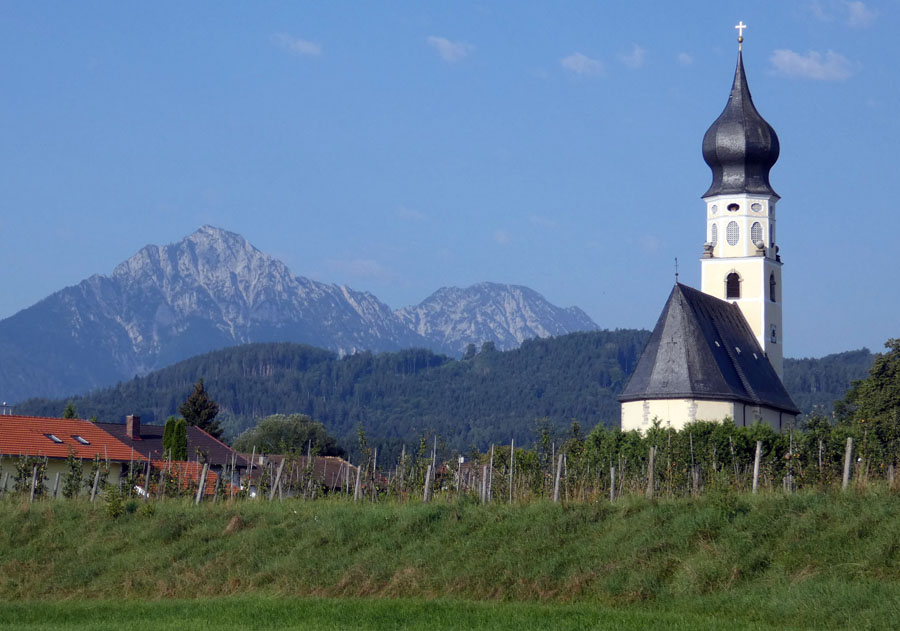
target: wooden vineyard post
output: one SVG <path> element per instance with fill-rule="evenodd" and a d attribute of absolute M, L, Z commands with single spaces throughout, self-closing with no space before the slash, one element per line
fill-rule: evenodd
<path fill-rule="evenodd" d="M 822 477 L 823 453 L 823 440 L 819 438 L 818 443 L 818 470 L 820 483 L 821 483 Z"/>
<path fill-rule="evenodd" d="M 423 502 L 426 503 L 430 501 L 431 497 L 431 488 L 432 468 L 433 464 L 428 464 L 426 472 L 425 481 L 423 493 Z"/>
<path fill-rule="evenodd" d="M 493 471 L 494 449 L 494 445 L 491 445 L 491 451 L 490 456 L 488 477 L 487 488 L 487 501 L 490 502 L 492 501 L 492 483 Z"/>
<path fill-rule="evenodd" d="M 650 446 L 648 457 L 647 480 L 646 496 L 649 500 L 653 498 L 655 481 L 654 478 L 654 474 L 655 456 L 656 450 L 655 446 Z"/>
<path fill-rule="evenodd" d="M 252 483 L 252 475 L 254 464 L 255 456 L 256 452 L 255 451 L 255 444 L 252 449 L 251 456 L 247 476 L 247 497 L 250 498 L 250 487 Z"/>
<path fill-rule="evenodd" d="M 53 499 L 56 499 L 58 496 L 59 485 L 60 479 L 60 472 L 57 472 L 55 477 L 54 488 L 52 496 Z"/>
<path fill-rule="evenodd" d="M 361 464 L 357 466 L 357 471 L 355 480 L 354 491 L 354 501 L 359 501 L 361 494 Z"/>
<path fill-rule="evenodd" d="M 268 500 L 271 502 L 274 498 L 277 491 L 281 483 L 281 479 L 283 471 L 287 458 L 283 457 L 281 461 L 277 470 L 275 480 L 273 485 L 270 491 Z"/>
<path fill-rule="evenodd" d="M 887 475 L 888 487 L 891 492 L 894 488 L 895 474 L 895 467 L 894 463 L 889 463 L 887 470 Z"/>
<path fill-rule="evenodd" d="M 852 457 L 853 441 L 852 437 L 848 437 L 847 439 L 845 451 L 842 482 L 842 490 L 846 489 L 849 483 L 851 462 Z"/>
<path fill-rule="evenodd" d="M 615 494 L 616 478 L 616 467 L 611 465 L 610 470 L 610 487 L 609 494 L 611 504 L 615 501 L 616 492 Z"/>
<path fill-rule="evenodd" d="M 510 469 L 509 492 L 509 503 L 512 504 L 514 497 L 513 498 L 514 486 L 514 474 L 515 458 L 514 443 L 514 439 L 511 439 L 510 462 Z"/>
<path fill-rule="evenodd" d="M 481 482 L 481 500 L 483 504 L 487 502 L 487 487 L 488 467 L 487 465 L 483 465 L 482 477 Z"/>
<path fill-rule="evenodd" d="M 699 465 L 692 466 L 692 495 L 695 497 L 699 496 L 700 478 L 700 474 Z"/>
<path fill-rule="evenodd" d="M 560 480 L 562 472 L 564 459 L 565 455 L 561 453 L 558 458 L 554 484 L 553 499 L 555 503 L 559 503 L 559 498 Z"/>
<path fill-rule="evenodd" d="M 90 498 L 90 502 L 93 502 L 95 500 L 99 483 L 100 473 L 99 463 L 95 474 Z"/>
<path fill-rule="evenodd" d="M 5 472 L 3 475 L 2 479 L 2 483 L 0 483 L 0 494 L 5 494 L 7 488 L 9 473 Z"/>
<path fill-rule="evenodd" d="M 204 463 L 200 476 L 199 481 L 197 492 L 195 498 L 195 504 L 199 504 L 202 498 L 204 491 L 209 468 L 209 463 Z"/>
<path fill-rule="evenodd" d="M 758 488 L 759 476 L 761 457 L 762 441 L 757 441 L 756 446 L 753 470 L 752 491 L 753 495 L 758 493 Z"/>
<path fill-rule="evenodd" d="M 33 465 L 33 470 L 31 480 L 30 499 L 30 503 L 33 503 L 35 494 L 36 481 L 37 477 L 37 465 Z"/>

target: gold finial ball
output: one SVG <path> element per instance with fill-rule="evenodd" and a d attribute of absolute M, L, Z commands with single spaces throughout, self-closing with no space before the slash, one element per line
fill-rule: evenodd
<path fill-rule="evenodd" d="M 739 36 L 738 41 L 739 43 L 743 43 L 744 38 L 741 36 Z"/>

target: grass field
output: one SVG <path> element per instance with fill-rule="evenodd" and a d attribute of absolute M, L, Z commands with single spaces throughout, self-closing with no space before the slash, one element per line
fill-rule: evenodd
<path fill-rule="evenodd" d="M 115 629 L 126 631 L 161 631 L 191 629 L 239 630 L 256 629 L 364 630 L 413 629 L 502 629 L 529 630 L 634 629 L 661 628 L 676 630 L 813 629 L 897 629 L 899 590 L 872 584 L 854 592 L 844 585 L 820 583 L 783 592 L 784 599 L 760 592 L 726 597 L 703 597 L 674 601 L 612 606 L 590 603 L 538 603 L 408 599 L 296 598 L 261 596 L 142 601 L 66 600 L 0 603 L 0 630 L 43 631 L 51 630 L 88 631 Z"/>
<path fill-rule="evenodd" d="M 900 628 L 900 497 L 876 490 L 868 493 L 769 495 L 712 494 L 697 500 L 642 500 L 562 506 L 546 503 L 483 506 L 468 502 L 400 505 L 319 501 L 252 502 L 199 506 L 171 500 L 112 519 L 101 503 L 0 501 L 0 629 L 238 629 L 271 628 L 362 629 L 463 628 L 568 629 L 665 627 L 690 629 L 791 628 Z"/>

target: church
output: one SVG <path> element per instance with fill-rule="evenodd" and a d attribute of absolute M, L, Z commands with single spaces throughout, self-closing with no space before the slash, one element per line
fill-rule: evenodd
<path fill-rule="evenodd" d="M 779 430 L 792 426 L 799 412 L 783 384 L 782 262 L 776 242 L 776 206 L 780 198 L 769 183 L 769 172 L 779 157 L 780 145 L 774 129 L 764 120 L 753 105 L 742 60 L 743 29 L 747 26 L 739 23 L 738 56 L 733 84 L 725 109 L 705 133 L 702 145 L 703 158 L 712 171 L 712 184 L 702 197 L 706 206 L 706 236 L 701 259 L 701 290 L 676 282 L 630 380 L 620 396 L 622 431 L 648 429 L 656 419 L 665 427 L 679 429 L 696 420 L 719 421 L 730 417 L 739 427 L 763 422 Z"/>

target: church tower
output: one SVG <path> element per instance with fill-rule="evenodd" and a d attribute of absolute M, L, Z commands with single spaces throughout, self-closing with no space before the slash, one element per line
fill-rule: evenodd
<path fill-rule="evenodd" d="M 726 108 L 707 131 L 703 139 L 702 150 L 704 159 L 712 171 L 712 184 L 702 197 L 706 204 L 706 237 L 701 262 L 701 289 L 704 293 L 737 304 L 779 378 L 783 378 L 782 321 L 782 264 L 776 243 L 776 204 L 780 198 L 769 183 L 769 171 L 779 157 L 779 142 L 775 131 L 760 115 L 753 104 L 743 65 L 741 46 L 744 37 L 738 36 L 739 48 L 734 81 Z"/>
<path fill-rule="evenodd" d="M 731 93 L 724 111 L 706 132 L 702 146 L 703 157 L 712 171 L 712 184 L 703 196 L 707 214 L 705 246 L 701 261 L 701 291 L 676 282 L 630 378 L 621 395 L 621 429 L 645 431 L 656 421 L 676 429 L 698 420 L 715 421 L 730 419 L 739 427 L 763 422 L 779 430 L 793 426 L 799 411 L 782 383 L 782 314 L 781 263 L 775 238 L 775 208 L 779 198 L 769 183 L 769 171 L 779 157 L 779 141 L 773 129 L 757 112 L 751 98 L 741 56 L 742 32 L 746 25 L 740 22 L 737 65 Z"/>

